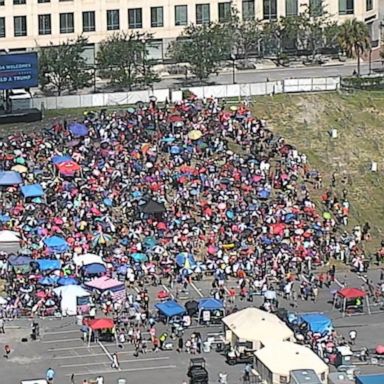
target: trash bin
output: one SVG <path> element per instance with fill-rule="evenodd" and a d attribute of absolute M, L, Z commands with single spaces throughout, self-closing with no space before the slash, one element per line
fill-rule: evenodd
<path fill-rule="evenodd" d="M 81 315 L 77 315 L 77 317 L 76 315 L 77 325 L 81 325 L 79 326 L 83 325 L 83 316 Z"/>
<path fill-rule="evenodd" d="M 117 384 L 126 384 L 127 382 L 127 380 L 122 378 L 121 378 L 117 380 Z"/>
<path fill-rule="evenodd" d="M 211 350 L 211 343 L 210 343 L 207 341 L 203 343 L 203 352 L 205 353 L 209 353 Z"/>

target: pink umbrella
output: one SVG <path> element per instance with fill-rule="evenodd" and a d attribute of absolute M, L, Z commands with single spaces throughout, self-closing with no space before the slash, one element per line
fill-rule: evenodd
<path fill-rule="evenodd" d="M 213 255 L 217 253 L 218 249 L 216 246 L 212 245 L 211 244 L 208 248 L 208 250 L 207 250 L 210 255 Z"/>

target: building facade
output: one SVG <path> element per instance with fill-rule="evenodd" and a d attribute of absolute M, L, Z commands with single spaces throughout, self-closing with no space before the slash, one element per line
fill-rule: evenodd
<path fill-rule="evenodd" d="M 153 33 L 154 39 L 150 49 L 153 57 L 161 59 L 165 56 L 169 42 L 179 36 L 185 26 L 191 23 L 200 24 L 216 21 L 226 21 L 231 11 L 231 7 L 236 7 L 243 19 L 258 19 L 268 21 L 275 20 L 281 16 L 297 15 L 307 4 L 317 5 L 321 0 L 234 0 L 230 1 L 220 0 L 153 0 L 149 1 L 131 0 L 111 0 L 105 1 L 83 0 L 0 0 L 0 51 L 18 51 L 29 50 L 52 43 L 57 44 L 68 39 L 73 39 L 82 34 L 88 38 L 90 44 L 88 54 L 90 62 L 93 59 L 96 45 L 110 34 L 119 31 L 147 31 Z M 327 10 L 337 21 L 341 22 L 347 18 L 354 17 L 367 23 L 373 42 L 379 41 L 381 24 L 379 18 L 379 0 L 326 0 Z"/>

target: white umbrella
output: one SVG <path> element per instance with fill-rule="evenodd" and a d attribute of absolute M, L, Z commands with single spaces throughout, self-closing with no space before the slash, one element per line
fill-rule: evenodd
<path fill-rule="evenodd" d="M 7 300 L 4 298 L 0 296 L 0 305 L 4 305 L 7 304 Z"/>
<path fill-rule="evenodd" d="M 265 299 L 270 300 L 275 300 L 276 298 L 276 292 L 274 291 L 269 290 L 264 293 L 264 295 Z"/>

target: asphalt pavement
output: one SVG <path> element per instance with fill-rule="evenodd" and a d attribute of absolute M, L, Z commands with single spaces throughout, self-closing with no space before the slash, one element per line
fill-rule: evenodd
<path fill-rule="evenodd" d="M 44 378 L 47 368 L 52 367 L 56 372 L 55 384 L 68 384 L 73 373 L 77 384 L 81 384 L 84 379 L 91 379 L 100 374 L 104 376 L 105 384 L 116 384 L 119 378 L 124 378 L 129 383 L 162 384 L 180 384 L 184 382 L 191 355 L 171 351 L 150 352 L 135 357 L 133 345 L 125 344 L 123 348 L 114 343 L 86 344 L 81 338 L 80 328 L 75 317 L 59 319 L 40 319 L 41 337 L 37 342 L 29 339 L 31 319 L 22 319 L 7 323 L 6 334 L 0 336 L 0 346 L 11 345 L 12 352 L 9 359 L 0 359 L 0 371 L 2 376 L 7 378 L 6 382 L 0 379 L 1 383 L 18 383 L 24 379 Z M 332 308 L 332 294 L 343 285 L 360 288 L 365 279 L 349 271 L 337 273 L 337 280 L 328 288 L 321 289 L 317 303 L 310 301 L 298 301 L 297 312 L 322 312 L 328 314 L 333 320 L 337 331 L 347 337 L 350 330 L 355 329 L 358 335 L 355 349 L 364 346 L 372 348 L 381 343 L 384 344 L 384 324 L 382 320 L 382 312 L 373 310 L 373 315 L 342 316 L 340 312 Z M 209 277 L 201 281 L 196 281 L 183 293 L 179 286 L 170 287 L 166 284 L 158 287 L 147 286 L 152 306 L 157 302 L 155 298 L 158 291 L 162 289 L 168 290 L 171 296 L 184 303 L 188 300 L 210 296 L 212 282 Z M 213 350 L 202 355 L 206 358 L 211 382 L 217 382 L 218 372 L 227 372 L 229 384 L 241 383 L 243 366 L 239 365 L 233 367 L 226 364 L 223 356 Z M 217 335 L 223 331 L 221 326 L 212 326 L 206 327 L 194 326 L 187 332 L 187 336 L 194 331 L 201 332 L 204 341 L 208 334 Z M 252 305 L 257 307 L 262 304 L 262 298 L 256 297 L 253 303 L 236 299 L 236 305 L 241 308 Z M 121 370 L 111 369 L 111 354 L 118 352 Z M 381 371 L 378 366 L 362 366 L 360 372 L 370 372 Z M 377 283 L 379 277 L 379 270 L 369 272 L 368 277 Z M 292 303 L 280 298 L 280 305 L 292 310 Z M 237 287 L 236 280 L 231 280 L 226 283 L 227 288 Z M 23 342 L 24 337 L 29 340 Z"/>

